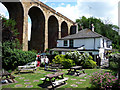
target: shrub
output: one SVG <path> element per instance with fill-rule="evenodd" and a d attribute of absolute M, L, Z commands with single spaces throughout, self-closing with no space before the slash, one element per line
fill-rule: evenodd
<path fill-rule="evenodd" d="M 109 68 L 112 70 L 113 70 L 117 71 L 119 67 L 117 62 L 115 62 L 111 61 L 110 64 Z"/>
<path fill-rule="evenodd" d="M 58 63 L 63 64 L 61 65 L 65 67 L 63 68 L 69 68 L 75 65 L 75 62 L 74 61 L 70 59 L 66 59 L 65 56 L 66 55 L 56 55 L 54 59 L 53 60 L 52 59 L 53 63 Z"/>
<path fill-rule="evenodd" d="M 17 66 L 21 65 L 25 65 L 26 63 L 31 62 L 36 60 L 36 53 L 34 53 L 30 51 L 24 51 L 17 49 L 13 48 L 15 49 L 12 48 L 12 50 L 10 46 L 9 47 L 10 42 L 4 42 L 3 45 L 2 49 L 3 48 L 2 54 L 3 52 L 2 59 L 2 67 L 7 70 L 13 70 L 17 68 Z M 12 42 L 11 43 L 12 45 Z"/>
<path fill-rule="evenodd" d="M 88 54 L 90 53 L 83 53 L 80 57 L 81 64 L 83 67 L 84 68 L 95 68 L 97 65 L 95 61 L 93 61 L 93 57 L 90 55 Z"/>
<path fill-rule="evenodd" d="M 118 73 L 118 79 L 120 79 L 120 53 L 114 53 L 116 54 L 111 54 L 109 58 L 110 58 L 109 60 L 110 62 L 110 66 L 109 64 L 110 69 L 114 70 L 112 71 L 117 71 Z"/>
<path fill-rule="evenodd" d="M 90 82 L 92 85 L 92 87 L 97 88 L 102 88 L 107 89 L 114 88 L 114 86 L 115 82 L 116 84 L 117 78 L 113 76 L 109 73 L 105 73 L 101 72 L 102 73 L 95 72 L 97 73 L 93 73 L 93 76 L 92 74 Z"/>
<path fill-rule="evenodd" d="M 83 68 L 95 68 L 97 66 L 95 61 L 91 60 L 87 60 L 83 65 L 82 63 Z"/>
<path fill-rule="evenodd" d="M 116 54 L 111 54 L 110 59 L 109 58 L 110 63 L 109 67 L 112 71 L 113 70 L 117 71 L 119 67 L 120 55 L 120 54 L 118 54 L 114 53 Z M 118 58 L 118 56 L 119 56 L 119 57 Z"/>
<path fill-rule="evenodd" d="M 79 51 L 75 51 L 73 52 L 67 52 L 65 55 L 65 56 L 67 59 L 71 59 L 74 60 L 74 61 L 77 66 L 79 61 L 80 61 L 79 57 L 80 59 L 81 53 Z"/>

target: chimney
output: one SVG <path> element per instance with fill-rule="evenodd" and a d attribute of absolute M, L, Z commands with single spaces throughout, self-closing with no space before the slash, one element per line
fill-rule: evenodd
<path fill-rule="evenodd" d="M 79 31 L 83 29 L 81 23 L 80 26 Z"/>
<path fill-rule="evenodd" d="M 92 26 L 92 30 L 94 33 L 94 24 L 90 25 Z"/>
<path fill-rule="evenodd" d="M 74 24 L 76 25 L 76 33 L 78 33 L 78 23 Z"/>

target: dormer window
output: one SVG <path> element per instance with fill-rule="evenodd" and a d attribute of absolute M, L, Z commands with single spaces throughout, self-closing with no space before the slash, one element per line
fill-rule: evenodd
<path fill-rule="evenodd" d="M 64 46 L 68 46 L 67 40 L 64 40 Z"/>

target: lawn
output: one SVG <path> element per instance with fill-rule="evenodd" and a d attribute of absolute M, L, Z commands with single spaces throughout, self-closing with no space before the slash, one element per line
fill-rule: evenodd
<path fill-rule="evenodd" d="M 37 68 L 37 70 L 33 73 L 29 72 L 31 73 L 25 73 L 15 74 L 16 72 L 11 73 L 17 78 L 14 79 L 18 82 L 16 83 L 12 83 L 5 85 L 2 86 L 2 88 L 41 88 L 41 86 L 43 82 L 43 81 L 40 80 L 40 78 L 44 78 L 44 75 L 52 73 L 53 73 L 55 72 L 45 71 L 44 70 L 44 69 L 40 67 L 41 68 Z M 80 76 L 82 75 L 78 76 L 70 75 L 66 75 L 67 73 L 67 69 L 61 69 L 63 70 L 59 72 L 64 72 L 64 77 L 68 77 L 69 78 L 67 82 L 65 83 L 67 84 L 61 85 L 58 87 L 56 88 L 90 88 L 91 86 L 91 84 L 89 84 L 90 78 L 88 77 L 92 75 L 91 74 L 94 72 L 109 71 L 106 69 L 85 69 L 85 71 L 86 75 Z"/>

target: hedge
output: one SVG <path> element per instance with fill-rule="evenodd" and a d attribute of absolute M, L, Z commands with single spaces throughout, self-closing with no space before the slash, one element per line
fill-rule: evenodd
<path fill-rule="evenodd" d="M 24 51 L 17 49 L 4 49 L 3 52 L 2 63 L 2 67 L 7 70 L 12 70 L 16 69 L 19 65 L 24 65 L 28 63 L 29 62 L 35 61 L 36 59 L 36 53 L 29 51 Z"/>

